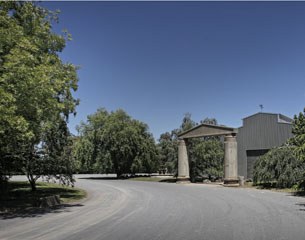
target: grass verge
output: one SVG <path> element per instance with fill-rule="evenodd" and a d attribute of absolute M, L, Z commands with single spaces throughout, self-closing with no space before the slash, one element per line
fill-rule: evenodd
<path fill-rule="evenodd" d="M 138 181 L 144 181 L 155 182 L 159 182 L 163 179 L 155 177 L 154 177 L 133 177 L 135 178 L 130 178 L 127 180 Z"/>
<path fill-rule="evenodd" d="M 176 182 L 176 178 L 167 178 L 151 177 L 133 177 L 135 178 L 130 178 L 127 180 L 136 181 L 141 181 L 156 182 Z"/>
<path fill-rule="evenodd" d="M 303 190 L 298 189 L 294 188 L 276 188 L 275 185 L 269 184 L 263 184 L 253 185 L 253 183 L 251 182 L 246 182 L 244 186 L 244 188 L 251 188 L 261 190 L 268 190 L 276 192 L 283 192 L 291 194 L 297 196 L 305 196 L 305 191 Z"/>
<path fill-rule="evenodd" d="M 40 198 L 55 195 L 59 195 L 62 203 L 69 203 L 77 201 L 82 199 L 86 197 L 86 191 L 76 188 L 68 187 L 56 184 L 40 182 L 37 182 L 37 188 L 36 192 L 32 192 L 31 188 L 29 183 L 24 181 L 21 182 L 17 181 L 9 181 L 6 189 L 1 191 L 0 200 L 0 212 L 13 212 L 29 208 L 35 206 L 36 201 Z"/>

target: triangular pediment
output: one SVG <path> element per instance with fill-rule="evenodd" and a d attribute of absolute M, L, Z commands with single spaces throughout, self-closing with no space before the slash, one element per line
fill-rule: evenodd
<path fill-rule="evenodd" d="M 210 136 L 215 136 L 233 134 L 235 134 L 239 131 L 235 128 L 234 128 L 223 126 L 214 125 L 206 124 L 201 124 L 193 128 L 178 135 L 179 138 L 192 138 Z"/>

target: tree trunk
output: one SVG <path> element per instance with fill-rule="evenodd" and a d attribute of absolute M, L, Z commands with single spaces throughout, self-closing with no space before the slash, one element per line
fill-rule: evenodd
<path fill-rule="evenodd" d="M 36 190 L 36 184 L 35 180 L 31 181 L 30 182 L 32 192 L 35 192 Z"/>
<path fill-rule="evenodd" d="M 0 183 L 0 200 L 4 195 L 5 197 L 8 193 L 8 181 L 5 179 L 6 178 L 1 176 Z"/>
<path fill-rule="evenodd" d="M 117 178 L 118 179 L 122 177 L 122 171 L 118 170 L 116 170 Z"/>
<path fill-rule="evenodd" d="M 32 193 L 33 192 L 35 192 L 37 188 L 36 187 L 36 179 L 30 174 L 28 175 L 27 176 L 27 177 L 31 186 Z"/>

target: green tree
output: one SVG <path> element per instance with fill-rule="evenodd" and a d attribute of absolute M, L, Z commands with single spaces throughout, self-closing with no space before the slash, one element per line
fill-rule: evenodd
<path fill-rule="evenodd" d="M 39 145 L 35 145 L 34 150 L 30 153 L 25 152 L 23 156 L 25 156 L 23 160 L 24 162 L 23 166 L 23 170 L 27 175 L 29 181 L 33 190 L 36 190 L 36 181 L 41 175 L 48 180 L 53 179 L 58 180 L 61 184 L 68 185 L 73 185 L 74 181 L 73 177 L 74 165 L 71 155 L 72 149 L 72 141 L 71 136 L 66 123 L 64 119 L 55 119 L 49 122 L 49 126 L 45 130 L 41 138 Z M 26 156 L 25 154 L 29 154 L 32 156 Z"/>
<path fill-rule="evenodd" d="M 205 119 L 200 121 L 200 124 L 207 124 L 214 125 L 218 125 L 217 119 L 213 118 L 207 118 L 209 117 L 205 118 Z"/>
<path fill-rule="evenodd" d="M 92 142 L 89 139 L 91 138 L 86 136 L 81 136 L 83 137 L 78 137 L 74 139 L 73 144 L 73 157 L 74 161 L 76 164 L 76 169 L 75 169 L 77 173 L 95 173 L 93 163 L 94 165 L 94 159 L 92 159 L 92 154 L 94 146 Z"/>
<path fill-rule="evenodd" d="M 58 35 L 52 32 L 52 25 L 57 19 L 57 14 L 49 11 L 31 2 L 13 2 L 0 2 L 0 100 L 1 104 L 0 109 L 0 162 L 0 173 L 3 178 L 11 173 L 13 169 L 22 170 L 28 175 L 35 169 L 39 168 L 41 155 L 39 146 L 45 133 L 51 125 L 50 121 L 67 121 L 70 113 L 75 113 L 75 108 L 78 102 L 72 95 L 72 90 L 77 91 L 77 68 L 69 63 L 63 63 L 57 54 L 65 48 L 66 41 L 70 38 L 69 34 Z"/>
<path fill-rule="evenodd" d="M 92 171 L 102 173 L 106 173 L 115 172 L 119 178 L 123 173 L 150 172 L 155 171 L 157 167 L 157 149 L 153 137 L 148 131 L 148 126 L 141 122 L 132 118 L 122 110 L 118 110 L 114 112 L 109 113 L 104 109 L 99 109 L 96 113 L 89 115 L 87 123 L 82 123 L 79 127 L 80 139 L 75 146 L 75 158 L 80 160 L 80 165 L 85 167 L 88 172 Z"/>
<path fill-rule="evenodd" d="M 208 137 L 204 137 L 193 139 L 188 140 L 188 149 L 190 164 L 190 177 L 192 182 L 196 181 L 196 177 L 201 177 L 199 176 L 207 175 L 210 177 L 219 178 L 223 177 L 223 170 L 224 152 L 223 147 L 222 138 L 218 136 L 210 136 Z M 214 118 L 208 118 L 208 117 L 200 121 L 200 124 L 204 124 L 217 125 L 217 120 Z M 193 126 L 197 126 L 196 122 Z"/>
<path fill-rule="evenodd" d="M 77 128 L 79 134 L 79 138 L 77 142 L 75 142 L 73 150 L 74 154 L 75 161 L 78 162 L 78 171 L 84 173 L 107 173 L 112 172 L 113 167 L 111 162 L 109 158 L 109 154 L 103 147 L 103 139 L 102 134 L 103 128 L 109 115 L 109 113 L 103 108 L 101 108 L 96 111 L 96 113 L 92 114 L 87 117 L 87 123 L 82 122 Z"/>
<path fill-rule="evenodd" d="M 141 122 L 133 119 L 122 110 L 118 110 L 109 115 L 102 130 L 103 147 L 109 154 L 115 171 L 118 177 L 124 173 L 133 172 L 133 173 L 143 171 L 150 172 L 155 168 L 154 164 L 155 164 L 157 152 L 153 137 L 148 131 L 148 126 Z"/>
<path fill-rule="evenodd" d="M 294 153 L 294 147 L 288 146 L 284 146 L 282 147 L 274 148 L 269 151 L 264 155 L 259 158 L 255 163 L 253 173 L 253 180 L 255 184 L 261 184 L 270 186 L 274 185 L 279 188 L 291 187 L 296 184 L 300 181 L 301 175 L 304 170 L 303 166 L 300 166 Z"/>
<path fill-rule="evenodd" d="M 199 176 L 204 174 L 205 175 L 213 176 L 217 178 L 222 178 L 224 173 L 223 172 L 224 151 L 224 147 L 222 142 L 216 139 L 208 139 L 210 140 L 205 140 L 201 141 L 195 146 L 194 155 L 195 156 L 193 156 L 196 161 L 195 175 Z"/>
<path fill-rule="evenodd" d="M 174 130 L 170 133 L 168 132 L 161 134 L 158 145 L 159 157 L 159 165 L 160 169 L 165 170 L 167 170 L 168 173 L 177 174 L 178 152 L 178 146 L 177 131 Z"/>
<path fill-rule="evenodd" d="M 197 125 L 195 121 L 193 121 L 191 117 L 191 113 L 185 113 L 183 119 L 182 118 L 182 123 L 179 128 L 180 132 L 183 132 L 189 130 Z"/>
<path fill-rule="evenodd" d="M 73 173 L 75 169 L 74 163 L 72 159 L 72 147 L 73 139 L 70 133 L 65 120 L 63 119 L 52 121 L 49 127 L 44 133 L 42 139 L 41 146 L 41 150 L 43 154 L 41 157 L 44 163 L 42 165 L 43 175 L 49 178 L 53 178 L 57 179 L 61 183 L 65 185 L 73 185 L 74 180 L 73 177 Z"/>
<path fill-rule="evenodd" d="M 303 113 L 301 111 L 298 116 L 296 115 L 295 114 L 293 124 L 293 128 L 292 132 L 294 136 L 289 140 L 289 144 L 290 144 L 295 147 L 294 150 L 295 155 L 298 160 L 300 167 L 304 167 L 302 168 L 305 169 L 305 110 L 304 108 Z M 299 182 L 299 185 L 303 188 L 305 188 L 305 171 L 303 171 L 302 176 L 302 177 Z"/>

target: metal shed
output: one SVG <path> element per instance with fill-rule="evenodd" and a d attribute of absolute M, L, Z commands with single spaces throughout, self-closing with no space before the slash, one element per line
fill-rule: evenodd
<path fill-rule="evenodd" d="M 246 180 L 253 177 L 252 173 L 254 164 L 258 157 L 264 154 L 269 150 L 274 147 L 280 146 L 286 142 L 292 135 L 292 119 L 288 117 L 281 114 L 267 113 L 263 113 L 261 112 L 247 117 L 243 119 L 243 126 L 238 129 L 237 139 L 238 147 L 238 172 L 240 176 L 244 176 Z"/>

